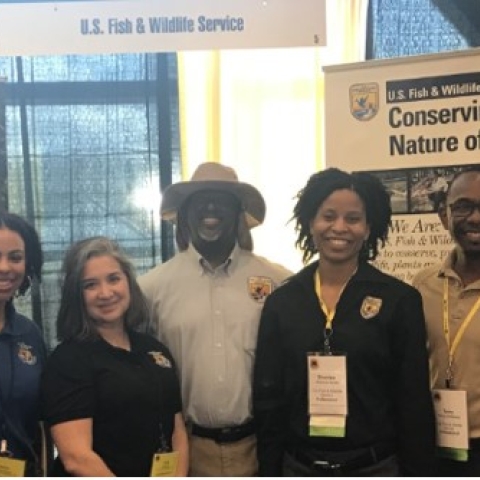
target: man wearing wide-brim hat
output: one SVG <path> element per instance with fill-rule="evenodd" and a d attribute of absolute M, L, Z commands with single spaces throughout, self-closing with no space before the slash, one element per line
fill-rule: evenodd
<path fill-rule="evenodd" d="M 208 162 L 200 165 L 190 180 L 171 185 L 164 191 L 161 209 L 162 218 L 176 223 L 176 236 L 179 252 L 170 260 L 158 266 L 139 278 L 140 285 L 146 296 L 158 328 L 159 338 L 168 345 L 176 361 L 180 376 L 184 410 L 190 433 L 190 476 L 255 476 L 257 472 L 256 447 L 251 408 L 251 379 L 258 324 L 264 300 L 275 287 L 292 273 L 288 270 L 252 253 L 253 245 L 250 229 L 261 224 L 265 217 L 265 202 L 259 191 L 251 185 L 239 181 L 234 170 L 221 164 Z"/>

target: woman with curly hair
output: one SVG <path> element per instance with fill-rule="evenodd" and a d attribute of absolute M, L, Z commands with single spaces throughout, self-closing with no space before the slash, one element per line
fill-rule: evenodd
<path fill-rule="evenodd" d="M 266 300 L 260 322 L 254 373 L 254 412 L 257 429 L 260 474 L 264 476 L 366 476 L 433 475 L 435 425 L 429 386 L 425 328 L 420 294 L 412 287 L 370 265 L 387 240 L 391 216 L 390 198 L 380 181 L 368 173 L 350 173 L 331 168 L 313 175 L 298 195 L 293 217 L 298 235 L 296 245 L 302 250 L 304 263 L 318 257 L 280 287 Z"/>
<path fill-rule="evenodd" d="M 10 212 L 0 211 L 0 471 L 3 476 L 25 475 L 30 476 L 39 475 L 41 466 L 41 451 L 38 441 L 40 410 L 40 375 L 45 362 L 46 351 L 41 331 L 36 324 L 15 310 L 14 297 L 25 295 L 33 282 L 40 282 L 43 257 L 40 241 L 36 230 L 23 218 Z"/>

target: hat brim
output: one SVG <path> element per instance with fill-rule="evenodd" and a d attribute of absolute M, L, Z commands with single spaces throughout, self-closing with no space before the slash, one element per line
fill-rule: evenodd
<path fill-rule="evenodd" d="M 161 212 L 162 219 L 175 222 L 178 210 L 185 201 L 193 194 L 200 191 L 209 190 L 217 190 L 227 192 L 236 196 L 241 203 L 244 212 L 247 225 L 250 228 L 260 225 L 264 221 L 266 210 L 265 202 L 260 192 L 254 186 L 241 182 L 215 181 L 186 181 L 170 185 L 165 190 L 162 197 Z"/>

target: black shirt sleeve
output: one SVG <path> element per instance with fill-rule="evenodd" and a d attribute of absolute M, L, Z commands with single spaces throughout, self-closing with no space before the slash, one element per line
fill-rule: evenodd
<path fill-rule="evenodd" d="M 429 476 L 434 475 L 435 457 L 435 422 L 433 406 L 429 383 L 429 372 L 425 322 L 421 296 L 417 291 L 409 287 L 407 293 L 398 303 L 395 320 L 392 324 L 392 346 L 396 360 L 396 387 L 394 393 L 396 412 L 398 439 L 398 454 L 401 473 L 406 476 Z"/>
<path fill-rule="evenodd" d="M 56 348 L 47 362 L 42 378 L 41 387 L 43 416 L 49 426 L 68 421 L 85 418 L 93 418 L 95 407 L 94 385 L 90 363 L 88 359 L 88 354 L 71 341 Z"/>
<path fill-rule="evenodd" d="M 281 476 L 286 432 L 286 401 L 284 393 L 284 355 L 282 355 L 281 336 L 275 310 L 271 308 L 271 298 L 269 297 L 266 302 L 260 320 L 254 369 L 253 390 L 253 407 L 257 438 L 257 452 L 260 476 Z"/>

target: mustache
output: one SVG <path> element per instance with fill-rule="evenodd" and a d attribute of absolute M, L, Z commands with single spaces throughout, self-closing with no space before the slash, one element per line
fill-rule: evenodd
<path fill-rule="evenodd" d="M 453 229 L 454 234 L 458 235 L 458 234 L 479 233 L 480 233 L 480 222 L 479 224 L 474 226 L 470 225 L 456 225 Z"/>

